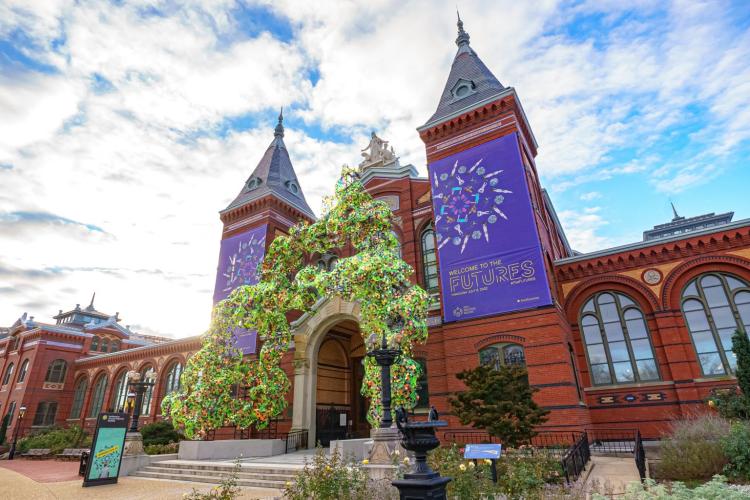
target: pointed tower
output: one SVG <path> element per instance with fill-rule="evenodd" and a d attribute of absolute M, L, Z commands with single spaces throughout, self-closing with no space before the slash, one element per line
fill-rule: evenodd
<path fill-rule="evenodd" d="M 487 67 L 470 44 L 470 38 L 459 16 L 456 54 L 435 111 L 425 124 L 417 129 L 426 147 L 439 270 L 444 352 L 466 353 L 466 360 L 453 360 L 457 365 L 470 366 L 475 363 L 477 352 L 467 352 L 467 336 L 471 336 L 471 345 L 480 346 L 510 342 L 518 344 L 518 359 L 525 359 L 531 384 L 548 384 L 555 389 L 539 391 L 536 400 L 542 406 L 569 405 L 572 410 L 568 417 L 553 417 L 550 423 L 570 417 L 575 422 L 587 423 L 589 415 L 577 412 L 580 394 L 572 355 L 572 335 L 557 299 L 559 295 L 554 275 L 554 260 L 570 255 L 570 250 L 548 197 L 541 189 L 534 160 L 537 153 L 537 144 L 515 89 L 503 85 Z M 532 366 L 560 364 L 559 369 L 540 371 Z M 461 390 L 460 384 L 454 387 L 449 383 L 445 391 Z"/>
<path fill-rule="evenodd" d="M 286 233 L 291 226 L 301 221 L 313 221 L 315 217 L 304 196 L 284 142 L 283 114 L 280 112 L 272 142 L 234 200 L 220 214 L 223 228 L 219 260 L 213 299 L 215 303 L 227 297 L 237 286 L 258 283 L 257 270 L 265 255 L 266 249 L 276 235 Z M 255 351 L 255 332 L 246 332 L 239 336 L 238 344 L 247 354 Z"/>

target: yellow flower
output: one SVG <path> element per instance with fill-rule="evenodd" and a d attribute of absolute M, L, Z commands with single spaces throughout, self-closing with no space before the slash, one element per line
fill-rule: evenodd
<path fill-rule="evenodd" d="M 369 460 L 367 459 L 363 459 L 362 462 L 362 464 L 366 465 L 369 464 Z"/>
<path fill-rule="evenodd" d="M 394 454 L 398 456 L 399 454 L 400 456 L 400 452 L 397 448 L 394 452 Z"/>
<path fill-rule="evenodd" d="M 490 459 L 484 459 L 484 463 L 488 465 L 491 465 L 492 464 L 492 460 Z"/>
<path fill-rule="evenodd" d="M 469 462 L 469 466 L 470 468 L 474 468 L 475 466 L 474 462 Z"/>
<path fill-rule="evenodd" d="M 287 487 L 291 487 L 292 484 L 291 481 L 286 481 L 286 483 L 285 483 Z"/>
<path fill-rule="evenodd" d="M 405 457 L 403 460 L 403 463 L 408 465 L 410 462 L 410 461 L 409 457 Z"/>
<path fill-rule="evenodd" d="M 331 467 L 327 465 L 326 468 L 325 466 L 326 471 L 331 471 L 332 469 Z"/>
<path fill-rule="evenodd" d="M 462 471 L 466 471 L 466 465 L 462 463 L 462 464 L 459 465 L 459 469 Z"/>
<path fill-rule="evenodd" d="M 715 403 L 713 400 L 709 400 L 708 402 L 708 406 L 712 408 L 714 408 L 716 404 Z"/>

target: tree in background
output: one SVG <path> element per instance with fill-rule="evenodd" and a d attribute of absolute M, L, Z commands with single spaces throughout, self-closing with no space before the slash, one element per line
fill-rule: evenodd
<path fill-rule="evenodd" d="M 527 442 L 536 434 L 534 427 L 545 422 L 548 411 L 538 407 L 532 397 L 535 390 L 529 387 L 527 369 L 517 366 L 504 366 L 494 367 L 480 366 L 476 368 L 463 371 L 456 375 L 466 386 L 466 390 L 449 399 L 453 410 L 463 425 L 471 424 L 473 427 L 487 430 L 489 434 L 496 437 L 507 447 L 514 447 Z"/>
<path fill-rule="evenodd" d="M 11 416 L 9 412 L 3 418 L 0 424 L 0 445 L 4 444 L 5 442 L 6 434 L 10 419 Z"/>
<path fill-rule="evenodd" d="M 718 389 L 708 399 L 709 406 L 716 409 L 722 417 L 733 420 L 737 419 L 750 420 L 750 339 L 744 331 L 736 330 L 732 338 L 732 348 L 737 360 L 737 365 L 735 369 L 735 375 L 737 379 L 738 392 L 736 387 Z"/>

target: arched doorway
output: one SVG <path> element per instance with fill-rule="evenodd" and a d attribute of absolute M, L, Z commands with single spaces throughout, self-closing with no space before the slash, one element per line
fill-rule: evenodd
<path fill-rule="evenodd" d="M 323 338 L 318 350 L 316 364 L 315 416 L 316 440 L 324 446 L 328 446 L 332 440 L 369 436 L 369 425 L 366 419 L 367 402 L 360 392 L 364 371 L 362 362 L 365 352 L 358 324 L 352 320 L 343 320 L 330 327 Z"/>

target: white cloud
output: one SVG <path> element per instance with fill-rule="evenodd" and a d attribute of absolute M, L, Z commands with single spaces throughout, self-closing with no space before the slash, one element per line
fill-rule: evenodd
<path fill-rule="evenodd" d="M 600 207 L 591 207 L 581 211 L 569 210 L 564 210 L 559 213 L 559 217 L 572 248 L 577 251 L 585 253 L 614 246 L 614 240 L 600 235 L 596 233 L 609 223 L 599 214 Z"/>
<path fill-rule="evenodd" d="M 588 192 L 581 195 L 580 198 L 583 201 L 591 201 L 602 198 L 602 194 L 598 192 L 594 191 L 590 192 Z"/>

